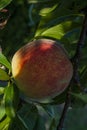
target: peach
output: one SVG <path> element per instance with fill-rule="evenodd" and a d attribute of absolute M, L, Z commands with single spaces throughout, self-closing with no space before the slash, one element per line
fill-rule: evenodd
<path fill-rule="evenodd" d="M 35 99 L 42 99 L 50 97 L 52 98 L 61 93 L 67 88 L 72 77 L 73 73 L 73 67 L 64 48 L 57 42 L 53 40 L 47 39 L 40 39 L 31 42 L 27 44 L 18 50 L 14 55 L 12 61 L 12 73 L 15 80 L 19 88 L 24 94 L 30 98 Z"/>

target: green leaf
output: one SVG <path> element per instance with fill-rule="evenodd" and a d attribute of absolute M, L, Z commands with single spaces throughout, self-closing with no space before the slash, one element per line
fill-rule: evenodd
<path fill-rule="evenodd" d="M 4 117 L 6 113 L 5 112 L 5 103 L 3 98 L 0 104 L 0 121 L 1 121 L 3 117 Z"/>
<path fill-rule="evenodd" d="M 37 120 L 38 114 L 37 108 L 33 105 L 31 104 L 27 104 L 23 106 L 17 114 L 17 116 L 18 116 L 21 123 L 22 124 L 27 127 L 25 128 L 28 130 L 33 130 L 33 129 L 35 126 Z"/>
<path fill-rule="evenodd" d="M 66 128 L 62 130 L 87 130 L 87 125 L 86 121 L 87 117 L 87 107 L 86 106 L 81 108 L 80 107 L 76 108 L 74 108 L 68 109 L 65 121 L 64 122 L 64 128 Z"/>
<path fill-rule="evenodd" d="M 58 5 L 56 4 L 52 7 L 43 8 L 42 11 L 41 9 L 39 14 L 42 16 L 48 15 L 46 14 L 53 12 L 51 11 L 55 10 Z"/>
<path fill-rule="evenodd" d="M 54 1 L 52 0 L 29 0 L 29 3 L 34 3 L 45 2 Z"/>
<path fill-rule="evenodd" d="M 6 81 L 10 79 L 10 78 L 4 70 L 0 68 L 0 80 L 5 80 Z"/>
<path fill-rule="evenodd" d="M 0 0 L 0 10 L 1 10 L 11 3 L 12 0 Z"/>
<path fill-rule="evenodd" d="M 41 115 L 38 115 L 38 120 L 37 118 L 36 124 L 33 130 L 46 130 L 46 125 L 45 127 L 46 121 Z"/>
<path fill-rule="evenodd" d="M 87 103 L 87 94 L 79 93 L 71 93 L 73 92 L 69 93 L 76 98 L 84 102 L 85 103 Z"/>
<path fill-rule="evenodd" d="M 61 104 L 65 102 L 66 97 L 67 89 L 66 90 L 57 96 L 53 98 L 53 102 L 49 104 L 55 105 L 58 104 Z"/>
<path fill-rule="evenodd" d="M 54 118 L 53 118 L 50 124 L 50 126 L 49 130 L 56 130 L 56 123 Z"/>
<path fill-rule="evenodd" d="M 70 32 L 74 30 L 75 28 L 75 31 L 77 27 L 78 28 L 81 26 L 79 24 L 72 21 L 65 21 L 67 22 L 63 22 L 46 30 L 41 33 L 40 36 L 50 37 L 55 38 L 59 40 L 63 38 L 64 36 L 65 35 Z"/>
<path fill-rule="evenodd" d="M 9 125 L 10 121 L 10 119 L 11 118 L 7 117 L 3 120 L 5 121 L 0 122 L 0 130 L 8 130 Z"/>
<path fill-rule="evenodd" d="M 47 23 L 46 23 L 45 27 L 48 27 L 46 26 L 51 27 L 57 25 L 65 21 L 65 22 L 68 21 L 72 21 L 76 19 L 77 17 L 79 21 L 81 19 L 85 16 L 81 14 L 75 14 L 71 13 L 73 14 L 69 14 L 57 17 L 57 18 L 51 20 Z"/>
<path fill-rule="evenodd" d="M 55 112 L 54 111 L 55 109 L 53 105 L 42 105 L 44 110 L 45 110 L 48 115 L 53 118 L 55 117 Z"/>
<path fill-rule="evenodd" d="M 19 123 L 19 127 L 21 128 L 25 128 L 23 129 L 28 130 L 28 126 L 27 125 L 25 121 L 24 123 L 24 121 L 19 114 L 18 116 L 17 114 L 17 121 L 19 121 L 15 123 Z"/>
<path fill-rule="evenodd" d="M 83 19 L 84 15 L 77 13 L 79 14 L 75 13 L 75 14 L 72 12 L 73 13 L 69 12 L 69 9 L 67 13 L 67 11 L 68 10 L 62 9 L 60 10 L 62 11 L 57 11 L 58 7 L 56 10 L 56 12 L 54 11 L 50 13 L 43 17 L 41 17 L 40 24 L 39 22 L 38 29 L 36 31 L 35 37 L 40 36 L 41 33 L 51 28 L 52 27 L 64 22 L 65 21 L 72 21 L 73 23 L 73 20 L 79 22 L 77 23 L 81 23 L 82 19 Z M 61 14 L 61 12 L 66 12 L 65 14 Z"/>
<path fill-rule="evenodd" d="M 5 66 L 11 71 L 11 66 L 9 62 L 5 56 L 1 53 L 0 54 L 0 63 Z"/>
<path fill-rule="evenodd" d="M 51 130 L 56 130 L 52 128 L 56 128 L 56 124 L 58 124 L 58 120 L 60 118 L 60 115 L 58 111 L 58 106 L 55 105 L 50 105 L 50 104 L 48 104 L 46 105 L 46 104 L 44 105 L 42 104 L 42 105 L 37 105 L 38 111 L 41 113 L 41 115 L 40 114 L 38 118 L 40 118 L 40 120 L 37 122 L 38 124 L 42 123 L 42 127 L 39 125 L 41 127 L 41 130 L 42 130 L 42 127 L 44 127 L 44 124 L 46 124 L 46 122 L 49 128 L 51 128 L 49 130 L 51 129 Z M 46 119 L 41 121 L 41 117 L 43 119 L 43 117 L 46 117 Z M 45 127 L 44 129 L 46 129 Z M 38 130 L 38 129 L 35 129 Z M 40 117 L 40 116 L 42 116 Z M 57 114 L 56 114 L 57 113 Z M 41 122 L 40 121 L 41 121 Z M 38 125 L 37 126 L 38 126 Z M 37 127 L 36 127 L 37 128 Z"/>
<path fill-rule="evenodd" d="M 0 95 L 2 95 L 3 94 L 5 89 L 3 88 L 5 87 L 0 87 Z"/>
<path fill-rule="evenodd" d="M 7 87 L 5 90 L 5 105 L 6 113 L 10 118 L 14 118 L 16 113 L 16 111 L 18 104 L 18 98 L 19 94 L 18 96 L 18 90 L 15 88 L 17 87 L 11 84 L 8 86 Z"/>

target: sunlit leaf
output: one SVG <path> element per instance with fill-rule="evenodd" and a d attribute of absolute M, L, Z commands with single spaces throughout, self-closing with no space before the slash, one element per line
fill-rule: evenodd
<path fill-rule="evenodd" d="M 0 87 L 0 95 L 3 94 L 5 89 L 3 88 L 5 87 Z"/>
<path fill-rule="evenodd" d="M 65 21 L 65 22 L 68 21 L 72 21 L 76 19 L 80 20 L 81 19 L 85 16 L 82 14 L 68 14 L 66 15 L 60 16 L 57 18 L 51 20 L 47 23 L 46 24 L 44 27 L 45 29 L 45 26 L 48 27 L 46 26 L 51 27 L 57 25 Z"/>
<path fill-rule="evenodd" d="M 29 0 L 29 3 L 34 3 L 45 2 L 54 1 L 52 0 Z"/>
<path fill-rule="evenodd" d="M 56 10 L 57 5 L 57 4 L 52 7 L 42 8 L 44 9 L 40 10 L 40 13 L 38 13 L 42 16 L 45 16 L 46 14 L 51 13 L 55 8 Z"/>
<path fill-rule="evenodd" d="M 0 68 L 0 80 L 9 80 L 10 78 L 4 70 Z"/>
<path fill-rule="evenodd" d="M 5 121 L 0 122 L 0 130 L 8 130 L 9 125 L 10 121 L 10 119 L 11 118 L 7 117 L 3 120 Z"/>
<path fill-rule="evenodd" d="M 0 63 L 5 66 L 11 71 L 11 66 L 9 62 L 5 56 L 1 53 L 0 54 Z"/>
<path fill-rule="evenodd" d="M 55 38 L 60 40 L 63 36 L 75 29 L 76 29 L 77 26 L 77 29 L 80 25 L 78 23 L 74 23 L 71 21 L 65 21 L 67 22 L 63 22 L 59 24 L 44 31 L 39 35 L 42 36 L 43 36 Z M 77 24 L 77 25 L 76 26 L 76 24 Z"/>

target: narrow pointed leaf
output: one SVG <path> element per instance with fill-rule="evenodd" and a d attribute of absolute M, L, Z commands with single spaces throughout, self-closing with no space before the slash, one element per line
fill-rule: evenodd
<path fill-rule="evenodd" d="M 14 118 L 15 116 L 18 104 L 18 98 L 17 100 L 18 96 L 18 91 L 17 91 L 15 86 L 11 84 L 11 85 L 6 88 L 5 93 L 5 105 L 6 113 L 10 118 Z"/>
<path fill-rule="evenodd" d="M 29 3 L 34 3 L 45 2 L 54 1 L 52 0 L 29 0 Z"/>
<path fill-rule="evenodd" d="M 37 121 L 38 113 L 37 109 L 34 105 L 30 104 L 25 104 L 27 105 L 24 105 L 18 113 L 17 116 L 18 116 L 20 121 L 22 124 L 20 124 L 26 126 L 26 130 L 28 127 L 28 130 L 33 130 L 33 129 L 35 126 Z"/>
<path fill-rule="evenodd" d="M 76 98 L 84 102 L 85 103 L 87 103 L 87 94 L 79 93 L 71 93 L 71 95 L 72 95 Z"/>
<path fill-rule="evenodd" d="M 58 6 L 57 5 L 56 3 L 53 7 L 48 7 L 50 8 L 46 7 L 48 8 L 43 8 L 40 12 L 39 14 L 42 16 L 48 15 L 47 14 L 52 12 L 54 10 L 56 10 L 54 9 Z"/>
<path fill-rule="evenodd" d="M 6 113 L 5 112 L 5 104 L 3 99 L 0 103 L 0 121 L 1 121 L 3 117 L 4 117 Z"/>
<path fill-rule="evenodd" d="M 0 130 L 8 130 L 9 125 L 10 121 L 10 119 L 11 118 L 7 117 L 3 120 L 5 121 L 0 122 Z"/>
<path fill-rule="evenodd" d="M 0 63 L 6 67 L 11 71 L 11 66 L 9 62 L 5 56 L 1 53 L 0 54 Z"/>

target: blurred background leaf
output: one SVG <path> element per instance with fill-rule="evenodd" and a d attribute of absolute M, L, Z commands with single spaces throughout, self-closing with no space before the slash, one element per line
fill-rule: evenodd
<path fill-rule="evenodd" d="M 1 10 L 11 3 L 12 0 L 0 0 L 0 10 Z"/>

